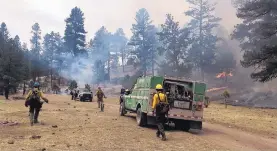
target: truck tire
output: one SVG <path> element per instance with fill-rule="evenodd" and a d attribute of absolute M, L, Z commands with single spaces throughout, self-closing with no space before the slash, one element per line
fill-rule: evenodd
<path fill-rule="evenodd" d="M 125 107 L 123 102 L 121 102 L 120 105 L 120 116 L 124 116 L 126 113 Z"/>
<path fill-rule="evenodd" d="M 140 125 L 142 127 L 147 125 L 147 114 L 142 112 L 140 106 L 137 110 L 136 120 L 139 127 Z"/>
<path fill-rule="evenodd" d="M 175 128 L 179 130 L 186 131 L 184 132 L 189 132 L 190 128 L 190 122 L 189 121 L 181 120 L 177 120 L 173 123 L 175 124 Z"/>

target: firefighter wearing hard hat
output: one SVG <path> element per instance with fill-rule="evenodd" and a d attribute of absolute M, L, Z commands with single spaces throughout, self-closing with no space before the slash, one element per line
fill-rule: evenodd
<path fill-rule="evenodd" d="M 44 97 L 42 92 L 39 88 L 40 86 L 38 82 L 35 82 L 32 90 L 30 90 L 26 97 L 25 106 L 28 107 L 29 105 L 29 108 L 30 122 L 32 126 L 34 123 L 38 123 L 38 119 L 39 113 L 43 103 L 44 102 L 39 99 L 41 98 L 47 103 L 48 103 L 48 99 Z"/>
<path fill-rule="evenodd" d="M 101 88 L 102 87 L 98 87 L 98 89 L 95 95 L 96 96 L 97 96 L 98 109 L 99 107 L 103 113 L 104 110 L 104 107 L 103 98 L 107 98 L 106 97 L 104 93 Z"/>
<path fill-rule="evenodd" d="M 162 140 L 164 141 L 166 140 L 166 136 L 164 130 L 164 124 L 166 119 L 165 115 L 168 113 L 169 109 L 169 107 L 167 99 L 166 94 L 163 93 L 163 88 L 161 84 L 157 84 L 156 86 L 156 90 L 157 92 L 153 97 L 153 105 L 152 103 L 153 114 L 155 111 L 156 115 L 156 121 L 158 129 L 156 133 L 157 138 L 158 137 L 162 136 Z"/>

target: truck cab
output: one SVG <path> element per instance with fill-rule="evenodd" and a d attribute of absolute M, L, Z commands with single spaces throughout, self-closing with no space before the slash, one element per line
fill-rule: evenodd
<path fill-rule="evenodd" d="M 127 112 L 136 113 L 136 118 L 138 126 L 144 126 L 150 123 L 148 119 L 155 117 L 155 113 L 152 108 L 152 98 L 156 92 L 155 87 L 158 83 L 159 84 L 163 85 L 164 92 L 167 96 L 168 101 L 170 105 L 170 109 L 168 113 L 168 122 L 174 123 L 175 127 L 187 131 L 190 129 L 197 129 L 201 130 L 202 128 L 203 115 L 205 96 L 206 88 L 206 84 L 201 82 L 183 80 L 174 78 L 167 77 L 153 76 L 147 76 L 138 78 L 133 87 L 129 93 L 125 93 L 120 99 L 120 115 L 124 116 Z"/>

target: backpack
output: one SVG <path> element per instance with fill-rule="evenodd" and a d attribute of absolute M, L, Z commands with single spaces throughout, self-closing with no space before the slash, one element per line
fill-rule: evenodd
<path fill-rule="evenodd" d="M 167 114 L 169 110 L 169 104 L 167 104 L 163 102 L 162 103 L 159 95 L 160 94 L 157 94 L 159 99 L 159 102 L 156 107 L 156 111 L 159 113 L 163 114 Z"/>
<path fill-rule="evenodd" d="M 32 93 L 29 100 L 31 101 L 29 102 L 36 102 L 34 101 L 40 102 L 40 96 L 38 91 L 32 91 Z"/>

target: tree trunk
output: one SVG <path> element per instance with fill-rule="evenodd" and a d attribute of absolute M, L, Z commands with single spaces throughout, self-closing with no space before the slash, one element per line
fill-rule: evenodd
<path fill-rule="evenodd" d="M 59 76 L 58 82 L 59 88 L 61 84 L 61 76 Z"/>
<path fill-rule="evenodd" d="M 200 22 L 199 27 L 200 45 L 201 55 L 202 57 L 203 45 L 203 24 L 202 26 L 203 22 L 203 2 L 204 1 L 200 0 L 200 18 L 199 22 Z M 204 75 L 203 66 L 204 63 L 202 62 L 202 58 L 203 57 L 199 58 L 201 63 L 200 62 L 201 66 L 201 71 L 202 81 L 206 80 L 205 79 Z"/>
<path fill-rule="evenodd" d="M 108 58 L 108 73 L 107 80 L 110 81 L 110 60 L 111 56 L 109 51 Z"/>
<path fill-rule="evenodd" d="M 203 69 L 201 69 L 201 76 L 203 83 L 205 80 L 205 71 L 204 73 Z"/>
<path fill-rule="evenodd" d="M 51 89 L 50 87 L 51 91 L 53 87 L 52 79 L 53 81 L 52 69 L 51 67 L 51 69 L 50 73 L 51 71 L 50 76 L 50 83 Z"/>
<path fill-rule="evenodd" d="M 152 50 L 151 56 L 152 54 L 151 58 L 152 56 L 152 76 L 154 76 L 154 54 Z"/>
<path fill-rule="evenodd" d="M 225 98 L 224 100 L 225 104 L 225 108 L 227 109 L 227 99 Z"/>
<path fill-rule="evenodd" d="M 124 74 L 124 49 L 122 49 L 121 56 L 122 54 L 121 59 L 122 57 L 121 61 L 122 59 L 122 70 Z"/>

